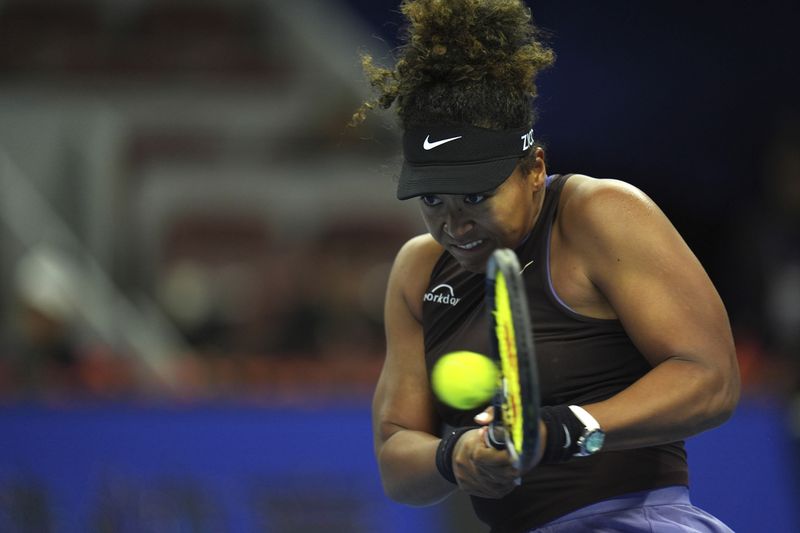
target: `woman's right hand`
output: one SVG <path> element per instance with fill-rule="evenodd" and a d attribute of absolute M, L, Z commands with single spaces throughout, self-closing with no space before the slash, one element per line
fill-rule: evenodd
<path fill-rule="evenodd" d="M 498 450 L 488 445 L 488 440 L 485 433 L 490 430 L 488 425 L 494 417 L 490 408 L 476 416 L 476 421 L 483 426 L 467 432 L 457 441 L 453 455 L 453 470 L 459 487 L 469 495 L 494 499 L 503 497 L 519 485 L 521 480 L 519 471 L 512 466 L 509 454 L 506 450 Z"/>

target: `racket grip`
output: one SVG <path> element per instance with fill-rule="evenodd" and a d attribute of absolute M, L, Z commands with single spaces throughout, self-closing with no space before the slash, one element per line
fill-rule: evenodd
<path fill-rule="evenodd" d="M 506 436 L 504 427 L 493 424 L 491 424 L 485 434 L 485 438 L 486 444 L 498 450 L 502 450 L 506 449 Z"/>

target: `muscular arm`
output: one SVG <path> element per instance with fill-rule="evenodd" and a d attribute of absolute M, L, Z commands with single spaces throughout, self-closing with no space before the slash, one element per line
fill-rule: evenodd
<path fill-rule="evenodd" d="M 732 336 L 726 312 L 718 294 L 700 263 L 658 207 L 635 187 L 611 180 L 586 180 L 564 205 L 561 226 L 567 245 L 579 250 L 586 279 L 603 296 L 638 348 L 654 368 L 634 384 L 608 400 L 584 407 L 595 416 L 607 433 L 606 449 L 619 449 L 652 445 L 678 440 L 711 428 L 723 422 L 731 415 L 739 397 L 739 377 Z"/>
<path fill-rule="evenodd" d="M 434 411 L 425 364 L 422 324 L 422 299 L 432 268 L 442 250 L 428 235 L 410 240 L 399 253 L 390 275 L 385 306 L 385 318 L 387 342 L 387 355 L 373 401 L 373 426 L 375 451 L 385 492 L 392 500 L 411 505 L 427 505 L 439 502 L 455 490 L 457 486 L 443 479 L 435 465 L 435 454 L 440 441 L 438 434 L 441 423 Z M 508 454 L 485 446 L 481 431 L 476 429 L 466 433 L 458 440 L 453 453 L 453 467 L 459 488 L 470 494 L 485 497 L 500 497 L 514 488 L 519 473 L 511 467 Z"/>
<path fill-rule="evenodd" d="M 421 315 L 422 295 L 435 258 L 436 248 L 427 237 L 417 237 L 405 245 L 398 254 L 388 284 L 385 306 L 385 318 L 387 342 L 387 354 L 373 400 L 373 425 L 375 450 L 385 492 L 393 500 L 412 505 L 424 505 L 436 503 L 451 493 L 456 487 L 442 478 L 435 467 L 434 456 L 440 439 L 436 436 L 439 422 L 433 411 L 425 365 Z M 416 292 L 419 296 L 417 305 L 411 300 Z"/>

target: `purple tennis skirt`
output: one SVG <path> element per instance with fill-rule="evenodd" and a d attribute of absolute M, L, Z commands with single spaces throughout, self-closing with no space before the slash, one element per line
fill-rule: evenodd
<path fill-rule="evenodd" d="M 683 486 L 673 486 L 660 489 L 634 493 L 596 503 L 565 515 L 529 533 L 599 532 L 631 533 L 638 532 L 679 533 L 732 533 L 731 529 L 715 517 L 692 505 L 690 501 L 688 488 Z"/>

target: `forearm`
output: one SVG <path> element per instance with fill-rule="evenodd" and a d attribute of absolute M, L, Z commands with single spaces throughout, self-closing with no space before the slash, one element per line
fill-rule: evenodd
<path fill-rule="evenodd" d="M 438 471 L 435 464 L 435 455 L 440 439 L 424 432 L 409 430 L 398 430 L 381 445 L 377 455 L 384 490 L 389 498 L 399 503 L 416 506 L 424 506 L 438 503 L 456 489 L 456 485 L 445 480 Z"/>
<path fill-rule="evenodd" d="M 683 439 L 719 425 L 730 416 L 738 400 L 739 388 L 737 372 L 728 372 L 694 361 L 678 358 L 670 358 L 660 364 L 628 388 L 606 401 L 584 406 L 598 421 L 607 434 L 604 449 L 624 449 L 661 444 Z"/>

